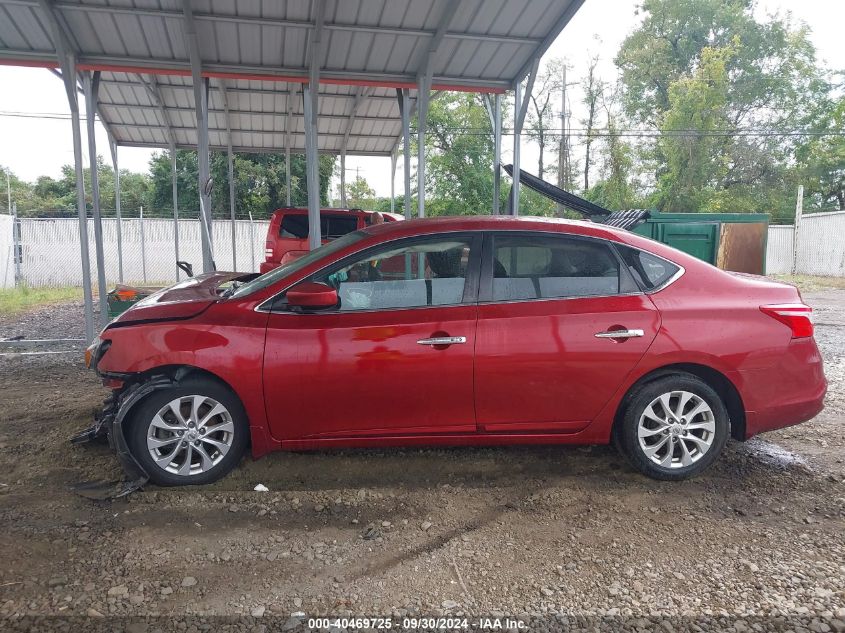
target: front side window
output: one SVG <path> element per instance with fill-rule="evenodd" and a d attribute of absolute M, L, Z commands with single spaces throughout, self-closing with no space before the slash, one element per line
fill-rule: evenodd
<path fill-rule="evenodd" d="M 608 246 L 597 241 L 564 237 L 548 236 L 498 235 L 494 237 L 493 286 L 493 299 L 497 301 L 514 301 L 540 299 L 615 295 L 620 292 L 620 269 L 618 260 Z"/>
<path fill-rule="evenodd" d="M 431 239 L 408 241 L 375 249 L 351 262 L 345 262 L 339 267 L 316 275 L 312 280 L 330 285 L 338 291 L 340 311 L 391 309 L 460 304 L 463 299 L 470 254 L 471 238 L 445 237 L 435 240 Z"/>
<path fill-rule="evenodd" d="M 309 266 L 322 258 L 327 258 L 349 246 L 365 238 L 367 234 L 362 231 L 355 231 L 316 249 L 310 251 L 305 255 L 287 264 L 282 265 L 238 287 L 231 296 L 235 298 L 243 297 L 265 288 Z"/>

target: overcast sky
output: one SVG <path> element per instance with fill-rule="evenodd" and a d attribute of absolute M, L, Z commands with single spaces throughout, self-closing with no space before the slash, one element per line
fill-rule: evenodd
<path fill-rule="evenodd" d="M 33 181 L 40 175 L 58 176 L 62 165 L 73 163 L 71 127 L 67 119 L 47 117 L 51 115 L 67 115 L 69 110 L 61 81 L 45 69 L 0 67 L 0 165 L 10 167 L 14 173 L 25 180 Z M 570 80 L 577 80 L 591 55 L 599 54 L 601 58 L 600 74 L 606 80 L 615 78 L 616 74 L 612 59 L 620 44 L 637 23 L 636 0 L 586 0 L 584 5 L 547 53 L 546 58 L 565 57 L 575 69 Z M 832 68 L 845 68 L 845 46 L 842 41 L 842 26 L 845 22 L 845 2 L 830 0 L 760 0 L 757 7 L 760 14 L 790 11 L 795 19 L 806 22 L 812 30 L 812 37 L 821 58 Z M 390 194 L 389 159 L 347 157 L 348 180 L 353 179 L 357 169 L 382 197 Z M 121 168 L 146 172 L 152 151 L 138 148 L 121 148 L 118 155 Z M 536 172 L 537 149 L 524 141 L 522 154 L 523 168 Z M 105 130 L 98 123 L 97 140 L 98 154 L 109 157 Z M 503 141 L 503 162 L 510 162 L 513 141 L 506 137 Z M 396 195 L 402 195 L 401 169 L 397 174 Z M 83 137 L 83 146 L 87 161 L 87 142 Z M 80 109 L 85 110 L 80 96 Z"/>

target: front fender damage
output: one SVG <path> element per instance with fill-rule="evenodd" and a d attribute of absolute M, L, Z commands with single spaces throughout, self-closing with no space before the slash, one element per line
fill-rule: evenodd
<path fill-rule="evenodd" d="M 115 451 L 125 474 L 124 482 L 84 482 L 73 486 L 74 490 L 82 496 L 95 499 L 116 499 L 126 496 L 143 487 L 149 479 L 149 475 L 131 453 L 125 435 L 123 425 L 133 407 L 145 397 L 158 390 L 175 386 L 178 380 L 161 374 L 141 382 L 133 382 L 121 390 L 113 393 L 104 403 L 103 409 L 97 414 L 93 425 L 72 437 L 69 441 L 74 444 L 86 444 L 107 438 L 109 444 Z"/>

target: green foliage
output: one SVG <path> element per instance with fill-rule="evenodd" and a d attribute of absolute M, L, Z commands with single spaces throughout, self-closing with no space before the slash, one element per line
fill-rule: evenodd
<path fill-rule="evenodd" d="M 489 213 L 491 208 L 493 185 L 493 134 L 468 133 L 464 130 L 490 130 L 490 121 L 479 96 L 465 93 L 445 93 L 431 101 L 428 119 L 428 132 L 426 136 L 427 167 L 425 176 L 426 204 L 426 215 L 472 215 Z"/>
<path fill-rule="evenodd" d="M 665 160 L 665 169 L 658 179 L 657 205 L 660 210 L 675 212 L 703 210 L 712 194 L 711 188 L 724 177 L 728 165 L 719 156 L 719 149 L 724 144 L 720 137 L 712 134 L 728 127 L 727 107 L 728 83 L 727 64 L 734 52 L 733 46 L 719 49 L 705 48 L 701 51 L 701 62 L 692 76 L 681 76 L 669 86 L 669 106 L 659 123 L 663 133 L 659 142 L 661 153 Z"/>
<path fill-rule="evenodd" d="M 284 155 L 266 153 L 262 154 L 236 154 L 234 159 L 235 187 L 235 216 L 244 219 L 251 211 L 255 219 L 267 219 L 275 209 L 286 206 L 286 170 Z M 199 210 L 197 157 L 194 151 L 177 150 L 176 161 L 180 217 L 198 217 Z M 152 183 L 151 207 L 155 214 L 170 215 L 172 211 L 171 163 L 169 153 L 153 154 L 150 164 Z M 225 153 L 212 152 L 209 172 L 213 181 L 212 198 L 212 214 L 214 218 L 228 218 L 230 214 L 228 174 L 228 159 Z M 291 205 L 296 206 L 307 206 L 306 166 L 304 155 L 291 155 Z M 333 156 L 321 156 L 319 164 L 320 180 L 320 200 L 322 205 L 329 205 L 328 191 L 335 161 Z"/>
<path fill-rule="evenodd" d="M 16 288 L 0 289 L 0 315 L 16 314 L 36 307 L 69 301 L 81 298 L 81 289 L 68 287 L 52 288 L 44 287 L 34 288 L 24 285 Z"/>
<path fill-rule="evenodd" d="M 346 200 L 348 207 L 353 208 L 368 209 L 366 210 L 374 209 L 377 205 L 376 194 L 365 178 L 358 176 L 354 181 L 346 185 Z M 385 199 L 387 203 L 387 209 L 389 212 L 389 199 Z"/>
<path fill-rule="evenodd" d="M 845 127 L 845 97 L 825 99 L 820 105 L 815 127 L 822 130 L 836 132 L 838 135 L 809 137 L 798 149 L 796 153 L 799 162 L 800 180 L 805 186 L 805 205 L 810 207 L 825 208 L 834 207 L 845 211 L 845 136 L 841 135 Z"/>
<path fill-rule="evenodd" d="M 644 0 L 639 9 L 645 14 L 641 26 L 626 39 L 616 57 L 624 90 L 624 105 L 633 126 L 655 127 L 663 133 L 656 143 L 641 142 L 634 162 L 652 167 L 656 188 L 651 198 L 660 209 L 683 211 L 767 211 L 779 216 L 791 215 L 796 187 L 805 168 L 795 162 L 802 144 L 800 136 L 754 133 L 758 130 L 793 130 L 814 125 L 814 104 L 825 101 L 831 90 L 824 71 L 817 63 L 806 26 L 795 27 L 788 17 L 772 16 L 761 22 L 755 16 L 753 0 Z M 806 149 L 804 155 L 808 160 L 812 150 Z M 685 130 L 703 131 L 700 136 Z"/>
<path fill-rule="evenodd" d="M 72 165 L 64 165 L 58 180 L 47 176 L 40 176 L 35 183 L 30 184 L 18 179 L 12 174 L 12 197 L 17 204 L 18 214 L 22 217 L 76 217 L 77 211 L 76 172 Z M 149 207 L 150 176 L 134 173 L 127 170 L 121 170 L 121 199 L 122 209 L 129 214 L 136 214 L 140 206 Z M 115 207 L 114 192 L 114 172 L 99 156 L 97 163 L 97 168 L 100 196 L 101 212 L 104 217 L 113 216 Z M 90 214 L 92 210 L 91 173 L 89 168 L 83 168 L 86 207 Z M 3 207 L 5 207 L 5 197 L 3 197 Z"/>

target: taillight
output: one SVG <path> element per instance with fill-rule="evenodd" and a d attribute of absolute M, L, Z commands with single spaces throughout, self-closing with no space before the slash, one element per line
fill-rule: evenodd
<path fill-rule="evenodd" d="M 273 248 L 265 248 L 265 258 L 268 260 L 272 259 L 274 251 Z"/>
<path fill-rule="evenodd" d="M 806 305 L 800 304 L 784 304 L 760 306 L 760 310 L 765 314 L 783 323 L 791 328 L 792 332 L 792 338 L 801 338 L 813 336 L 814 331 L 812 317 L 812 308 Z"/>

